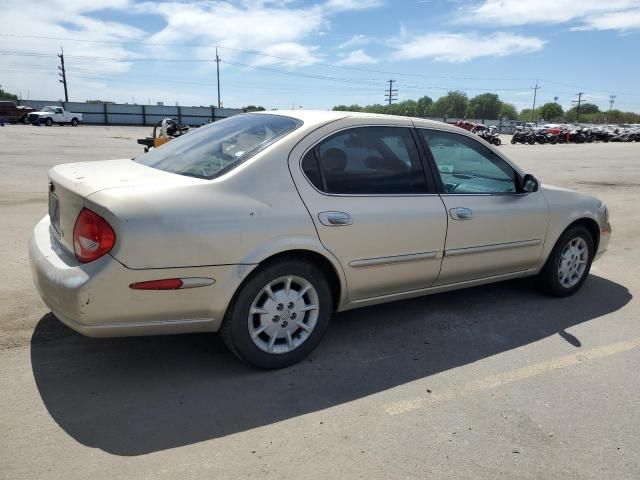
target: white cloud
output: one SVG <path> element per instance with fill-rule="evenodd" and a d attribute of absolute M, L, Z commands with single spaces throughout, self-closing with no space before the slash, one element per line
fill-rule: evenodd
<path fill-rule="evenodd" d="M 534 1 L 518 0 L 485 0 L 479 5 L 466 9 L 462 9 L 459 23 L 474 23 L 479 22 L 488 24 L 508 26 L 540 23 L 547 24 L 553 23 L 580 22 L 590 23 L 601 16 L 623 11 L 640 5 L 639 0 L 538 0 Z M 618 29 L 612 25 L 611 29 Z"/>
<path fill-rule="evenodd" d="M 279 64 L 291 67 L 298 67 L 312 64 L 318 62 L 319 58 L 315 56 L 314 51 L 318 49 L 316 46 L 309 46 L 293 42 L 287 42 L 271 45 L 261 50 L 265 55 L 257 59 L 253 64 L 256 65 L 268 65 Z"/>
<path fill-rule="evenodd" d="M 609 13 L 602 15 L 586 18 L 584 21 L 584 25 L 574 28 L 574 30 L 611 30 L 626 31 L 640 29 L 640 9 L 636 9 L 619 12 Z"/>
<path fill-rule="evenodd" d="M 164 3 L 149 2 L 137 5 L 136 10 L 143 12 L 153 11 L 154 14 L 162 16 L 166 23 L 165 27 L 150 37 L 151 41 L 160 43 L 194 41 L 219 44 L 235 48 L 259 50 L 275 44 L 298 41 L 320 30 L 326 20 L 322 9 L 316 5 L 306 8 L 288 8 L 285 3 L 284 7 L 263 3 L 230 3 L 222 1 L 198 1 L 187 3 L 178 2 Z"/>
<path fill-rule="evenodd" d="M 355 34 L 348 40 L 338 45 L 338 49 L 351 48 L 364 45 L 371 41 L 370 37 L 360 34 Z"/>
<path fill-rule="evenodd" d="M 347 65 L 352 65 L 373 64 L 377 63 L 377 60 L 365 53 L 362 49 L 359 49 L 351 52 L 338 62 L 338 64 Z"/>
<path fill-rule="evenodd" d="M 4 5 L 2 17 L 3 34 L 14 35 L 41 35 L 64 38 L 83 38 L 97 43 L 76 42 L 16 37 L 2 37 L 2 49 L 18 53 L 18 55 L 3 55 L 0 64 L 0 73 L 3 85 L 26 97 L 28 90 L 32 99 L 35 95 L 49 99 L 57 99 L 63 96 L 62 88 L 58 81 L 57 71 L 59 46 L 63 43 L 71 98 L 82 100 L 101 94 L 83 75 L 95 77 L 107 76 L 128 71 L 130 63 L 127 59 L 135 59 L 139 54 L 123 45 L 99 42 L 139 41 L 144 38 L 145 32 L 135 27 L 122 23 L 97 19 L 92 15 L 105 8 L 116 9 L 128 8 L 129 0 L 81 1 L 70 2 L 60 0 L 44 2 L 9 2 Z M 45 52 L 48 56 L 31 56 L 29 52 Z M 100 60 L 88 59 L 83 57 L 104 57 Z"/>
<path fill-rule="evenodd" d="M 325 8 L 335 11 L 358 10 L 362 10 L 374 8 L 381 6 L 384 2 L 381 0 L 327 0 L 325 4 Z"/>
<path fill-rule="evenodd" d="M 184 43 L 210 44 L 231 47 L 220 51 L 223 61 L 239 59 L 251 64 L 278 65 L 294 68 L 316 63 L 321 57 L 317 47 L 311 43 L 331 28 L 331 20 L 344 12 L 372 8 L 381 5 L 380 0 L 316 0 L 307 5 L 293 0 L 202 0 L 161 2 L 126 0 L 50 0 L 46 1 L 24 0 L 7 3 L 2 7 L 2 34 L 57 37 L 61 40 L 2 36 L 2 49 L 20 52 L 21 56 L 0 56 L 0 75 L 4 87 L 25 94 L 53 99 L 60 98 L 62 90 L 58 81 L 56 54 L 60 45 L 64 45 L 72 99 L 101 98 L 124 100 L 113 95 L 127 91 L 109 87 L 117 80 L 121 82 L 126 78 L 113 76 L 129 72 L 133 65 L 144 65 L 156 81 L 149 84 L 162 84 L 160 72 L 175 71 L 172 67 L 179 65 L 157 62 L 135 64 L 131 61 L 143 57 L 180 57 L 184 55 L 194 58 L 212 60 L 215 56 L 215 48 L 202 46 L 185 50 L 163 46 Z M 134 26 L 142 15 L 162 20 L 162 26 L 154 32 L 148 32 Z M 194 64 L 179 64 L 187 68 L 191 76 L 201 73 L 209 75 L 216 63 L 203 62 Z M 129 19 L 121 21 L 102 20 L 105 9 Z M 26 52 L 47 52 L 49 56 L 24 56 Z M 243 50 L 262 52 L 265 56 L 246 54 Z M 93 42 L 77 42 L 63 39 L 79 39 Z M 143 43 L 158 43 L 164 45 L 152 46 Z M 101 57 L 105 59 L 92 59 L 79 57 Z"/>
<path fill-rule="evenodd" d="M 427 34 L 411 38 L 401 38 L 392 42 L 395 47 L 398 58 L 408 60 L 423 58 L 432 58 L 438 61 L 457 62 L 463 62 L 482 57 L 503 56 L 533 52 L 541 50 L 544 46 L 545 42 L 539 38 L 499 32 L 489 35 L 484 35 L 456 33 L 437 33 Z M 406 33 L 402 36 L 407 37 Z"/>

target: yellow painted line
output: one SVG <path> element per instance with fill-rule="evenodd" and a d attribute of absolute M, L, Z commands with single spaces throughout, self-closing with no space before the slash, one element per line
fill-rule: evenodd
<path fill-rule="evenodd" d="M 427 396 L 411 398 L 386 404 L 383 408 L 390 415 L 397 415 L 417 410 L 428 404 L 449 400 L 461 395 L 489 390 L 505 385 L 576 365 L 582 362 L 602 358 L 634 349 L 640 347 L 640 338 L 632 340 L 623 341 L 560 357 L 517 369 L 493 375 L 465 384 L 461 389 L 442 394 L 431 394 Z"/>

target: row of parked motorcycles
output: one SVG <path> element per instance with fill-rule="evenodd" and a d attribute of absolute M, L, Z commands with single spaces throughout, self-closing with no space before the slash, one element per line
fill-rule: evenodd
<path fill-rule="evenodd" d="M 574 143 L 613 142 L 640 142 L 640 128 L 614 128 L 592 127 L 583 127 L 571 128 L 563 127 L 541 128 L 525 131 L 519 126 L 511 139 L 511 144 L 544 144 L 548 143 L 553 144 Z"/>

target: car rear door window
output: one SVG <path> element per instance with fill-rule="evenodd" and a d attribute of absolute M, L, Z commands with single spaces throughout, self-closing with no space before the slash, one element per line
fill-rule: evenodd
<path fill-rule="evenodd" d="M 473 139 L 463 135 L 443 131 L 424 129 L 418 129 L 419 133 L 429 147 L 440 175 L 445 193 L 452 194 L 486 194 L 517 193 L 516 172 L 511 166 L 490 149 Z"/>
<path fill-rule="evenodd" d="M 191 131 L 168 143 L 152 150 L 136 159 L 138 163 L 168 172 L 197 178 L 210 179 L 222 175 L 284 137 L 302 125 L 302 121 L 285 116 L 270 114 L 242 114 L 218 121 Z"/>
<path fill-rule="evenodd" d="M 396 194 L 420 194 L 428 191 L 423 167 L 410 129 L 402 127 L 360 127 L 342 131 L 321 142 L 304 157 L 301 166 L 308 179 L 318 190 L 333 194 L 358 194 L 373 195 Z"/>

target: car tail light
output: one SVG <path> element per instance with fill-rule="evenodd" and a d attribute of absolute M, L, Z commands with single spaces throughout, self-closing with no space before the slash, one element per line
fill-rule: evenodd
<path fill-rule="evenodd" d="M 83 263 L 87 263 L 96 260 L 110 251 L 114 245 L 116 240 L 116 236 L 114 231 L 107 221 L 89 209 L 83 208 L 79 214 L 74 227 L 73 236 L 74 251 L 77 259 Z"/>

